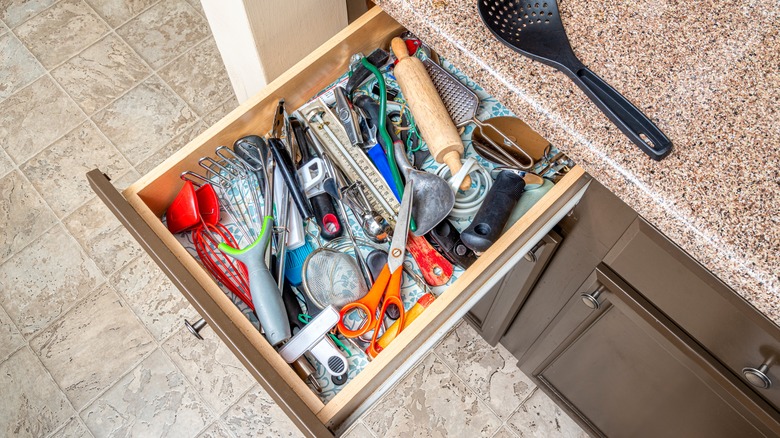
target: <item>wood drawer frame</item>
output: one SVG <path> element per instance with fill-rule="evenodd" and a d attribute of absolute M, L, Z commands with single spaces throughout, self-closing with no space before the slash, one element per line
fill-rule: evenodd
<path fill-rule="evenodd" d="M 297 108 L 347 70 L 350 55 L 356 52 L 367 53 L 375 47 L 387 47 L 391 38 L 403 32 L 404 28 L 379 8 L 374 8 L 270 84 L 262 91 L 237 108 L 120 194 L 98 169 L 89 172 L 87 176 L 93 189 L 231 350 L 306 436 L 330 436 L 346 429 L 351 421 L 375 401 L 418 360 L 541 239 L 573 208 L 585 192 L 590 179 L 580 167 L 575 167 L 534 206 L 412 324 L 327 404 L 322 403 L 224 294 L 211 277 L 166 228 L 159 218 L 180 188 L 179 174 L 184 170 L 195 169 L 200 156 L 212 154 L 217 145 L 231 145 L 235 139 L 245 135 L 266 132 L 270 129 L 276 101 L 284 97 L 289 108 Z"/>

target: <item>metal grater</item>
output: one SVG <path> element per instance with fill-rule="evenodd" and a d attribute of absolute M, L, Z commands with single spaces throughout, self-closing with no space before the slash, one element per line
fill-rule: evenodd
<path fill-rule="evenodd" d="M 429 59 L 425 59 L 423 63 L 431 79 L 443 102 L 454 123 L 459 127 L 470 123 L 474 118 L 479 107 L 479 98 L 475 93 L 445 69 Z"/>
<path fill-rule="evenodd" d="M 327 154 L 346 175 L 351 181 L 362 181 L 368 189 L 367 198 L 371 207 L 380 214 L 392 225 L 394 224 L 400 205 L 390 188 L 373 164 L 361 149 L 350 144 L 346 133 L 338 118 L 322 100 L 318 99 L 303 106 L 298 111 L 312 127 L 312 132 L 317 138 Z M 313 118 L 312 114 L 320 114 Z"/>
<path fill-rule="evenodd" d="M 453 122 L 459 127 L 474 123 L 481 128 L 487 126 L 503 137 L 504 145 L 512 148 L 524 157 L 524 161 L 519 161 L 490 139 L 486 139 L 498 154 L 507 160 L 507 164 L 526 170 L 531 168 L 534 163 L 533 158 L 515 142 L 515 139 L 508 137 L 493 125 L 489 123 L 481 122 L 476 116 L 480 101 L 476 93 L 461 82 L 452 74 L 436 63 L 426 58 L 423 63 Z"/>

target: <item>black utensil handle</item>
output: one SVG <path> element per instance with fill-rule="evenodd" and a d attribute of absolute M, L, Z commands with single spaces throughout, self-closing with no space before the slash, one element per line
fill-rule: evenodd
<path fill-rule="evenodd" d="M 472 250 L 465 246 L 458 231 L 449 221 L 445 219 L 430 231 L 428 235 L 434 248 L 440 252 L 451 262 L 465 269 L 471 266 L 477 259 L 477 257 Z"/>
<path fill-rule="evenodd" d="M 469 248 L 478 253 L 486 251 L 500 236 L 511 213 L 523 192 L 525 183 L 521 175 L 511 171 L 501 171 L 488 192 L 473 221 L 461 234 L 461 240 Z"/>
<path fill-rule="evenodd" d="M 582 68 L 576 71 L 575 82 L 613 123 L 634 143 L 644 152 L 656 161 L 660 160 L 669 154 L 672 149 L 672 142 L 664 133 L 637 108 L 621 94 L 588 68 Z"/>
<path fill-rule="evenodd" d="M 303 313 L 298 300 L 289 282 L 284 282 L 282 297 L 286 312 L 290 325 L 291 329 L 294 334 L 303 329 L 304 325 L 298 318 L 299 314 Z"/>
<path fill-rule="evenodd" d="M 343 232 L 343 228 L 336 211 L 331 197 L 326 193 L 321 193 L 309 198 L 315 219 L 320 228 L 320 234 L 324 239 L 329 241 L 333 239 L 341 236 Z"/>
<path fill-rule="evenodd" d="M 306 220 L 314 216 L 307 202 L 307 199 L 298 183 L 292 160 L 287 150 L 279 139 L 271 138 L 269 141 L 270 148 L 275 162 L 287 186 L 298 211 L 303 219 Z"/>

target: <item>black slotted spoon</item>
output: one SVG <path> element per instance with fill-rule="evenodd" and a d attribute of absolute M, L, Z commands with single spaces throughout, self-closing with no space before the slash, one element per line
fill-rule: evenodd
<path fill-rule="evenodd" d="M 653 159 L 660 160 L 672 151 L 672 143 L 660 129 L 622 95 L 584 65 L 575 55 L 567 38 L 560 16 L 556 0 L 477 0 L 480 15 L 489 30 L 504 44 L 522 54 L 559 70 L 567 75 L 628 138 Z"/>

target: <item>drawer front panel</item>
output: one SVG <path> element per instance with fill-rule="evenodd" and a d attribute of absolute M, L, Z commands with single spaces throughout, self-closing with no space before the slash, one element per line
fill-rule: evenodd
<path fill-rule="evenodd" d="M 467 315 L 467 319 L 478 331 L 487 342 L 495 346 L 507 330 L 525 301 L 528 295 L 560 244 L 562 238 L 552 230 L 525 255 L 513 270 L 476 305 L 472 309 Z"/>
<path fill-rule="evenodd" d="M 780 356 L 780 330 L 739 296 L 643 220 L 637 219 L 605 259 L 605 263 L 679 325 L 748 384 L 742 370 L 747 367 L 759 368 L 761 364 L 770 363 L 765 375 L 775 383 L 768 388 L 753 388 L 776 408 L 780 407 L 780 366 L 771 366 Z"/>

